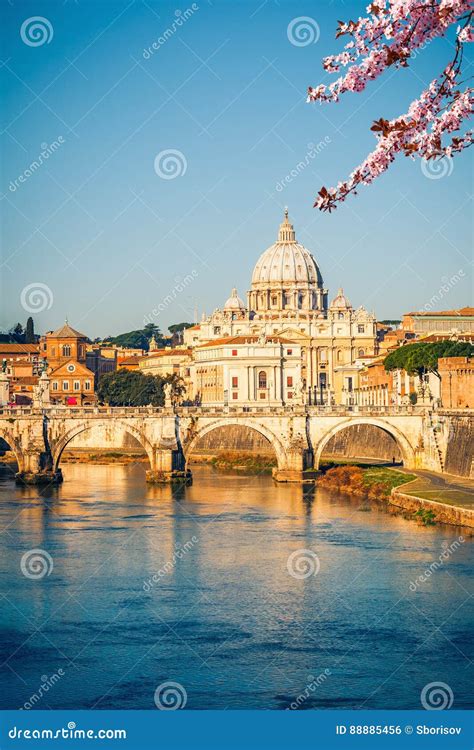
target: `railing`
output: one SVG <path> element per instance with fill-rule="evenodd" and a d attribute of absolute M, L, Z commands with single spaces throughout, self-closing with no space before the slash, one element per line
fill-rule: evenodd
<path fill-rule="evenodd" d="M 238 406 L 193 406 L 179 407 L 175 409 L 160 407 L 122 407 L 92 406 L 82 407 L 54 406 L 42 409 L 30 406 L 10 407 L 0 407 L 0 418 L 40 417 L 44 416 L 61 418 L 74 417 L 79 418 L 124 417 L 131 418 L 135 417 L 168 416 L 175 414 L 182 417 L 203 416 L 211 415 L 226 416 L 230 415 L 243 417 L 251 415 L 280 416 L 364 416 L 377 415 L 381 416 L 410 415 L 422 415 L 433 410 L 425 406 L 408 405 L 390 406 L 367 406 L 321 405 L 313 406 L 298 404 L 277 407 L 259 406 L 242 407 Z M 474 410 L 462 409 L 464 410 L 437 410 L 440 415 L 450 413 L 472 415 Z"/>

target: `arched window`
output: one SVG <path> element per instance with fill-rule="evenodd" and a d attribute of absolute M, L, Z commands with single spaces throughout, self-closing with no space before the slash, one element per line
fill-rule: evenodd
<path fill-rule="evenodd" d="M 265 389 L 267 386 L 267 376 L 265 371 L 260 371 L 258 377 L 258 385 L 259 389 Z"/>
<path fill-rule="evenodd" d="M 70 345 L 63 345 L 62 348 L 62 356 L 65 357 L 70 357 L 71 355 L 71 349 Z"/>
<path fill-rule="evenodd" d="M 343 351 L 339 350 L 337 352 L 337 361 L 340 362 L 342 361 L 342 352 Z"/>
<path fill-rule="evenodd" d="M 362 348 L 361 347 L 358 351 L 358 356 L 361 357 L 365 355 L 365 350 Z"/>

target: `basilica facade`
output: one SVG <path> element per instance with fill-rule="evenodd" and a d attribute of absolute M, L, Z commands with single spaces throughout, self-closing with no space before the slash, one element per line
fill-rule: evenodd
<path fill-rule="evenodd" d="M 320 270 L 311 252 L 298 241 L 286 210 L 275 242 L 263 252 L 256 264 L 245 304 L 234 288 L 222 309 L 218 309 L 184 332 L 184 344 L 190 351 L 190 373 L 194 397 L 205 403 L 246 403 L 253 402 L 273 404 L 294 402 L 329 403 L 334 400 L 335 386 L 344 371 L 350 372 L 367 358 L 373 357 L 377 352 L 376 318 L 362 306 L 354 309 L 341 288 L 330 303 Z"/>

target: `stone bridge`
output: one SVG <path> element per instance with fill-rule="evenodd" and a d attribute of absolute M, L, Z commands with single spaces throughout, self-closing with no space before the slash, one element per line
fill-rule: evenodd
<path fill-rule="evenodd" d="M 18 480 L 29 483 L 61 481 L 60 459 L 64 449 L 77 436 L 98 427 L 107 434 L 107 446 L 122 446 L 125 433 L 132 435 L 146 452 L 151 466 L 146 476 L 149 481 L 188 481 L 191 477 L 188 461 L 199 439 L 216 428 L 239 425 L 255 430 L 270 442 L 276 454 L 277 466 L 274 470 L 274 479 L 281 481 L 301 481 L 305 470 L 318 468 L 321 455 L 328 441 L 339 431 L 358 424 L 371 425 L 391 435 L 399 447 L 405 467 L 443 472 L 455 412 L 433 411 L 425 407 L 323 407 L 299 406 L 270 410 L 260 407 L 251 407 L 245 410 L 234 408 L 179 407 L 175 409 L 144 407 L 136 408 L 86 407 L 80 408 L 56 406 L 44 409 L 0 407 L 0 437 L 6 441 L 18 460 Z"/>

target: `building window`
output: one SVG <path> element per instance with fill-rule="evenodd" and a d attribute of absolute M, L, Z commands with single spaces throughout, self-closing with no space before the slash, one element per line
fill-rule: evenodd
<path fill-rule="evenodd" d="M 54 357 L 56 356 L 56 349 L 57 348 L 53 347 L 51 349 L 51 356 Z"/>
<path fill-rule="evenodd" d="M 88 391 L 91 390 L 91 382 L 89 380 L 85 380 L 87 381 L 84 381 L 84 390 Z"/>
<path fill-rule="evenodd" d="M 260 371 L 258 377 L 258 385 L 259 389 L 265 389 L 267 386 L 267 376 L 265 371 Z"/>
<path fill-rule="evenodd" d="M 234 376 L 232 378 L 232 386 L 233 388 L 237 388 L 238 386 L 238 377 Z"/>
<path fill-rule="evenodd" d="M 266 394 L 265 392 L 261 392 L 259 395 L 260 399 L 264 399 L 266 398 Z"/>
<path fill-rule="evenodd" d="M 214 330 L 214 335 L 217 335 L 221 333 L 221 327 L 219 326 L 214 326 L 213 332 Z"/>
<path fill-rule="evenodd" d="M 327 350 L 325 349 L 321 349 L 320 352 L 320 362 L 327 362 Z"/>
<path fill-rule="evenodd" d="M 53 381 L 52 385 L 52 389 L 53 391 L 57 391 L 58 389 L 58 381 Z"/>
<path fill-rule="evenodd" d="M 272 299 L 272 305 L 276 305 L 275 306 L 278 304 L 278 300 L 276 296 L 273 296 Z"/>
<path fill-rule="evenodd" d="M 338 319 L 344 319 L 344 313 L 340 312 L 338 314 Z"/>
<path fill-rule="evenodd" d="M 288 399 L 292 399 L 293 395 L 293 394 L 290 390 L 287 395 Z"/>
<path fill-rule="evenodd" d="M 343 351 L 339 350 L 337 352 L 337 361 L 340 362 L 342 361 L 342 352 Z"/>
<path fill-rule="evenodd" d="M 292 349 L 288 349 L 287 351 L 287 355 L 290 356 L 293 354 L 293 350 Z"/>
<path fill-rule="evenodd" d="M 238 397 L 238 393 L 237 392 L 234 392 L 232 393 L 232 397 L 235 401 Z"/>
<path fill-rule="evenodd" d="M 238 354 L 237 350 L 233 349 L 235 350 L 232 350 L 232 356 L 237 356 L 237 352 Z"/>
<path fill-rule="evenodd" d="M 69 390 L 69 381 L 63 381 L 62 386 L 62 387 L 64 391 Z"/>
<path fill-rule="evenodd" d="M 363 325 L 358 325 L 358 333 L 364 333 L 365 331 L 365 326 Z"/>
<path fill-rule="evenodd" d="M 63 345 L 62 348 L 62 356 L 65 357 L 70 357 L 71 355 L 71 347 L 68 345 Z"/>
<path fill-rule="evenodd" d="M 292 387 L 293 385 L 293 377 L 291 376 L 287 376 L 287 387 Z"/>
<path fill-rule="evenodd" d="M 75 391 L 79 391 L 81 390 L 80 385 L 80 381 L 75 380 L 73 384 L 73 390 Z"/>
<path fill-rule="evenodd" d="M 363 357 L 365 354 L 365 350 L 362 348 L 361 347 L 358 351 L 358 355 L 359 357 Z"/>

